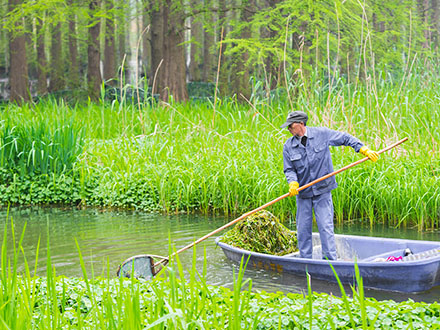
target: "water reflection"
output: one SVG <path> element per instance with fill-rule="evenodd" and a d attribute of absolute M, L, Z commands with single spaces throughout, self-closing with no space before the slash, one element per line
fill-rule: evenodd
<path fill-rule="evenodd" d="M 108 211 L 96 209 L 78 210 L 67 208 L 34 208 L 12 208 L 8 214 L 13 219 L 17 240 L 26 223 L 23 247 L 30 270 L 34 270 L 37 245 L 40 240 L 39 256 L 35 271 L 44 277 L 46 270 L 47 243 L 49 240 L 52 263 L 58 275 L 75 276 L 83 276 L 80 266 L 76 241 L 81 250 L 88 274 L 96 276 L 105 276 L 109 272 L 112 276 L 121 262 L 131 256 L 139 254 L 151 254 L 168 256 L 170 240 L 178 250 L 231 220 L 221 217 L 210 217 L 198 215 L 178 215 L 168 216 L 132 211 Z M 219 285 L 231 288 L 233 284 L 233 270 L 237 273 L 239 265 L 228 260 L 214 242 L 215 236 L 198 245 L 197 251 L 197 268 L 202 270 L 204 261 L 202 249 L 206 249 L 207 259 L 207 283 L 215 285 Z M 252 279 L 254 290 L 262 290 L 272 292 L 281 291 L 285 292 L 302 293 L 307 291 L 307 285 L 304 277 L 251 268 L 246 270 L 245 277 Z M 419 233 L 410 229 L 392 229 L 384 227 L 370 228 L 351 223 L 336 228 L 336 233 L 384 237 L 393 237 L 430 240 L 440 240 L 440 232 Z M 371 290 L 366 290 L 366 295 L 380 300 L 389 299 L 400 301 L 410 298 L 416 301 L 436 302 L 440 296 L 440 286 L 422 294 L 404 294 Z M 340 295 L 339 287 L 335 284 L 312 279 L 312 290 Z M 192 261 L 193 249 L 181 253 L 181 261 L 190 267 Z M 6 209 L 0 209 L 1 233 L 7 221 L 10 227 Z M 24 269 L 24 260 L 20 260 L 20 270 Z M 350 288 L 346 286 L 346 291 L 350 293 Z M 11 234 L 8 238 L 11 247 Z"/>

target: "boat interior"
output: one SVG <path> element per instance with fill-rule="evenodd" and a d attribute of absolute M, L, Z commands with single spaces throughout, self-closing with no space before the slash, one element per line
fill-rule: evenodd
<path fill-rule="evenodd" d="M 440 242 L 435 242 L 386 238 L 345 235 L 335 235 L 336 245 L 338 260 L 345 261 L 372 262 L 397 261 L 407 262 L 429 258 L 440 257 Z M 318 233 L 313 233 L 313 259 L 322 259 L 321 246 L 321 242 Z M 288 255 L 291 257 L 299 257 L 299 251 Z"/>

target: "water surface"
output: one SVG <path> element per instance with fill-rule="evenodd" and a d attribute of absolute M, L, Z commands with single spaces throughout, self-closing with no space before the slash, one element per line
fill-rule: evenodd
<path fill-rule="evenodd" d="M 1 233 L 3 238 L 3 227 L 6 222 L 10 228 L 11 217 L 14 224 L 17 240 L 26 225 L 23 247 L 31 270 L 36 269 L 38 275 L 44 276 L 46 272 L 47 243 L 49 240 L 51 259 L 58 275 L 75 276 L 83 277 L 79 261 L 77 243 L 80 248 L 87 271 L 89 276 L 99 276 L 114 275 L 119 264 L 130 256 L 142 254 L 168 255 L 170 240 L 177 250 L 232 220 L 224 217 L 212 217 L 197 215 L 175 215 L 169 216 L 132 211 L 112 211 L 96 209 L 77 210 L 70 208 L 33 208 L 10 208 L 8 221 L 6 208 L 0 208 Z M 214 285 L 219 285 L 231 288 L 233 281 L 233 271 L 237 272 L 239 265 L 226 258 L 220 248 L 215 245 L 215 235 L 197 246 L 197 267 L 201 272 L 203 265 L 203 250 L 206 249 L 207 259 L 207 283 Z M 246 270 L 245 277 L 252 279 L 253 289 L 274 292 L 278 291 L 300 293 L 307 292 L 307 285 L 304 277 L 251 268 Z M 369 236 L 418 239 L 440 241 L 440 232 L 428 232 L 420 233 L 412 229 L 397 229 L 380 226 L 372 228 L 355 222 L 334 228 L 337 233 Z M 419 294 L 405 294 L 372 290 L 366 290 L 366 295 L 380 300 L 389 299 L 400 301 L 410 298 L 416 301 L 434 302 L 440 298 L 440 286 Z M 312 290 L 319 292 L 324 292 L 339 295 L 340 291 L 336 284 L 316 280 L 312 280 Z M 190 267 L 193 253 L 192 249 L 181 253 L 182 262 Z M 35 266 L 36 252 L 39 240 L 40 244 L 37 266 Z M 9 229 L 8 238 L 11 247 L 12 236 Z M 24 269 L 23 260 L 20 260 L 20 270 Z M 292 228 L 295 224 L 286 224 Z M 13 251 L 9 247 L 9 255 Z"/>

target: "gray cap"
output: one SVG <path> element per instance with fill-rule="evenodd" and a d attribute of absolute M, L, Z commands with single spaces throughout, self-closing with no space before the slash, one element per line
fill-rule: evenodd
<path fill-rule="evenodd" d="M 304 112 L 300 111 L 295 111 L 288 114 L 286 121 L 281 127 L 282 128 L 288 127 L 290 124 L 295 123 L 304 122 L 302 123 L 306 124 L 308 119 L 308 115 Z"/>

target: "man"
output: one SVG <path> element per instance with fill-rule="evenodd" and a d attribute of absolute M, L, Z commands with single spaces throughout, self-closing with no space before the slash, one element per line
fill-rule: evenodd
<path fill-rule="evenodd" d="M 312 229 L 313 215 L 312 210 L 314 210 L 320 236 L 322 249 L 322 259 L 337 260 L 333 221 L 334 213 L 331 191 L 338 186 L 333 176 L 299 192 L 297 188 L 334 171 L 329 146 L 350 146 L 357 152 L 359 152 L 374 162 L 378 160 L 380 154 L 367 148 L 356 138 L 346 133 L 336 131 L 323 127 L 306 127 L 308 115 L 300 110 L 289 113 L 286 121 L 280 128 L 287 127 L 293 137 L 289 138 L 284 145 L 283 152 L 284 172 L 289 185 L 290 196 L 297 196 L 297 209 L 296 220 L 299 252 L 302 258 L 312 258 L 313 247 L 312 242 Z"/>

